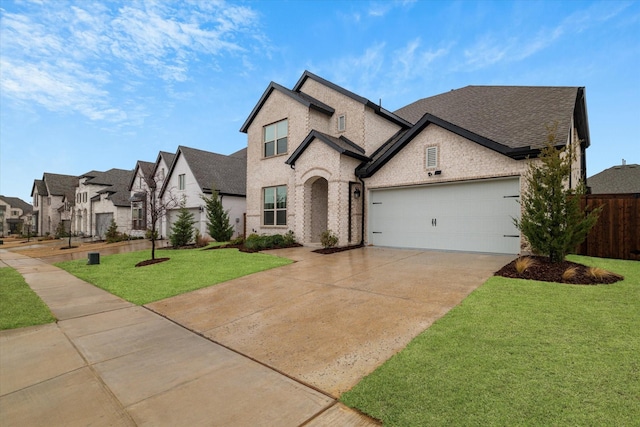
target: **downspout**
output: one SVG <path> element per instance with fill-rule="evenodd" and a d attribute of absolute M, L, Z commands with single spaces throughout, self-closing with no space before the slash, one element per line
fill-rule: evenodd
<path fill-rule="evenodd" d="M 361 238 L 360 245 L 364 245 L 364 240 L 365 240 L 364 236 L 365 228 L 365 195 L 366 193 L 365 188 L 365 184 L 361 177 L 358 176 L 358 180 L 360 181 L 362 186 L 361 193 L 362 202 L 361 213 Z"/>
<path fill-rule="evenodd" d="M 352 238 L 352 188 L 354 183 L 355 185 L 355 182 L 349 181 L 349 186 L 348 195 L 349 193 L 348 202 L 348 220 L 349 218 L 348 225 L 348 243 L 351 244 Z"/>

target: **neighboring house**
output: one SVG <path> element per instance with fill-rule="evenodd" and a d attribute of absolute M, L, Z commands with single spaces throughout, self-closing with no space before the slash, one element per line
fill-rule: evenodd
<path fill-rule="evenodd" d="M 138 161 L 134 170 L 131 181 L 128 187 L 130 193 L 131 219 L 131 235 L 140 237 L 144 237 L 147 229 L 151 229 L 151 222 L 150 213 L 148 205 L 150 202 L 150 194 L 151 188 L 157 194 L 157 189 L 156 184 L 153 180 L 155 163 L 142 161 Z"/>
<path fill-rule="evenodd" d="M 20 234 L 34 231 L 25 229 L 25 226 L 32 226 L 32 215 L 33 207 L 19 198 L 13 197 L 8 197 L 0 195 L 0 238 L 12 234 Z"/>
<path fill-rule="evenodd" d="M 161 205 L 161 200 L 159 195 L 166 177 L 175 157 L 174 153 L 160 151 L 156 159 L 155 163 L 140 161 L 137 162 L 132 179 L 129 185 L 131 207 L 132 235 L 140 236 L 144 236 L 147 229 L 152 229 L 152 219 L 151 206 L 154 202 L 157 211 Z M 156 225 L 156 230 L 160 238 L 166 237 L 166 231 L 162 229 L 163 225 L 161 212 L 157 212 L 158 218 Z M 149 193 L 153 187 L 155 190 L 155 194 Z"/>
<path fill-rule="evenodd" d="M 620 165 L 614 166 L 592 176 L 587 179 L 587 185 L 590 189 L 591 194 L 617 194 L 640 193 L 640 165 L 636 164 L 624 164 Z"/>
<path fill-rule="evenodd" d="M 185 206 L 194 216 L 195 222 L 194 227 L 204 236 L 208 236 L 205 205 L 201 195 L 211 196 L 213 190 L 217 190 L 221 198 L 224 209 L 228 211 L 230 222 L 234 229 L 234 237 L 243 234 L 244 226 L 244 217 L 246 202 L 246 150 L 241 150 L 228 156 L 187 147 L 179 146 L 174 159 L 160 193 L 162 199 L 165 204 L 170 200 L 174 200 L 178 203 L 184 202 Z M 167 237 L 170 233 L 171 227 L 177 218 L 179 210 L 179 205 L 168 211 L 163 223 L 162 229 Z"/>
<path fill-rule="evenodd" d="M 113 219 L 116 223 L 119 232 L 127 233 L 131 231 L 129 191 L 128 186 L 133 172 L 129 170 L 118 169 L 114 168 L 104 172 L 94 170 L 80 176 L 75 194 L 75 215 L 73 219 L 75 232 L 80 235 L 103 238 Z"/>
<path fill-rule="evenodd" d="M 272 234 L 293 230 L 299 241 L 306 244 L 319 242 L 321 233 L 329 228 L 338 236 L 340 245 L 363 243 L 391 247 L 471 251 L 517 254 L 524 242 L 512 219 L 520 217 L 519 197 L 525 184 L 523 177 L 531 158 L 535 158 L 547 140 L 547 126 L 557 123 L 557 145 L 574 144 L 577 157 L 572 169 L 570 186 L 575 187 L 580 179 L 585 179 L 585 150 L 590 145 L 584 87 L 542 87 L 470 86 L 417 101 L 393 112 L 305 70 L 292 90 L 271 82 L 240 130 L 247 135 L 247 232 Z"/>
<path fill-rule="evenodd" d="M 78 177 L 67 175 L 47 173 L 45 172 L 41 180 L 34 180 L 31 195 L 33 199 L 33 215 L 34 233 L 42 235 L 48 234 L 55 234 L 56 229 L 62 220 L 66 219 L 64 206 L 69 207 L 70 205 L 69 201 L 74 200 L 75 190 L 78 184 Z"/>

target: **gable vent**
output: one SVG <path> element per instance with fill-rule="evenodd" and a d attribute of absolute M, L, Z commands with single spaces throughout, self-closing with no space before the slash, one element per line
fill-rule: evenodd
<path fill-rule="evenodd" d="M 437 163 L 437 149 L 436 145 L 431 147 L 427 147 L 426 150 L 426 168 L 435 168 L 438 166 Z"/>

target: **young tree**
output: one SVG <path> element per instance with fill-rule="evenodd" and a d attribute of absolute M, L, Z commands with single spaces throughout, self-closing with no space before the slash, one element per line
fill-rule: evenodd
<path fill-rule="evenodd" d="M 176 222 L 172 225 L 170 239 L 172 246 L 176 248 L 187 245 L 192 240 L 194 233 L 194 228 L 193 226 L 195 222 L 193 213 L 192 215 L 182 202 Z"/>
<path fill-rule="evenodd" d="M 206 214 L 207 218 L 207 227 L 209 235 L 218 242 L 230 241 L 234 230 L 229 220 L 229 210 L 225 211 L 217 190 L 213 190 L 213 194 L 209 197 L 202 195 L 201 197 L 205 203 Z M 216 188 L 213 184 L 211 188 Z"/>
<path fill-rule="evenodd" d="M 145 237 L 149 239 L 152 245 L 151 252 L 151 259 L 155 260 L 156 241 L 159 239 L 158 226 L 159 221 L 166 216 L 168 210 L 173 208 L 179 204 L 170 191 L 165 192 L 165 196 L 162 200 L 158 196 L 158 192 L 162 185 L 163 178 L 158 175 L 145 177 L 145 181 L 148 187 L 145 193 L 143 200 L 145 204 L 145 215 L 151 228 L 147 230 Z"/>
<path fill-rule="evenodd" d="M 525 177 L 527 188 L 521 198 L 522 212 L 520 220 L 514 219 L 515 226 L 522 232 L 535 252 L 548 256 L 552 262 L 561 262 L 569 252 L 582 243 L 597 220 L 600 209 L 595 210 L 588 214 L 580 207 L 580 197 L 585 191 L 584 182 L 580 183 L 577 189 L 571 189 L 568 185 L 571 172 L 571 165 L 576 158 L 575 149 L 571 144 L 559 149 L 556 145 L 556 135 L 557 125 L 548 128 L 548 135 L 545 147 L 540 154 L 540 162 L 531 162 Z"/>
<path fill-rule="evenodd" d="M 113 243 L 117 242 L 119 237 L 119 233 L 117 230 L 117 225 L 114 219 L 111 219 L 111 222 L 105 234 L 105 238 L 107 243 Z"/>

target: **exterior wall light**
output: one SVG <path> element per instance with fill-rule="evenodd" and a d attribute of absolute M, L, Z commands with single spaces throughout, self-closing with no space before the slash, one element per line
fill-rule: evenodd
<path fill-rule="evenodd" d="M 355 199 L 359 199 L 361 194 L 361 192 L 359 188 L 356 188 L 354 191 L 354 197 Z"/>

